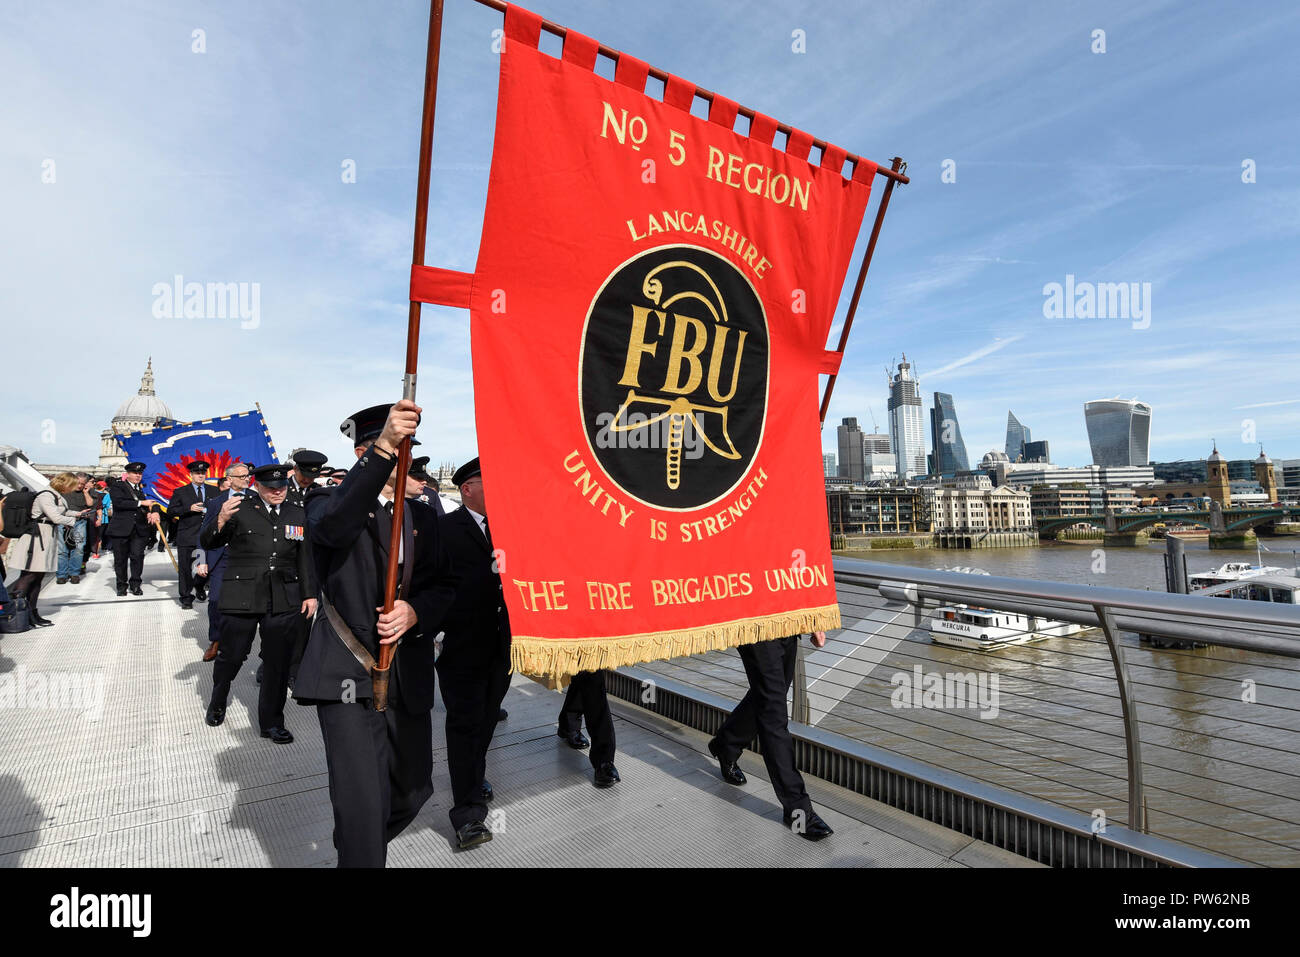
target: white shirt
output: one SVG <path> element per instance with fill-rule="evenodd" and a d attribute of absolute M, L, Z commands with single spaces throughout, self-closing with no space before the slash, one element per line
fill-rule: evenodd
<path fill-rule="evenodd" d="M 389 510 L 392 500 L 385 497 L 382 493 L 377 497 L 384 514 L 384 520 L 390 520 Z M 398 550 L 398 556 L 399 566 L 404 560 L 403 547 L 403 543 L 399 535 Z"/>
<path fill-rule="evenodd" d="M 472 509 L 462 503 L 462 507 L 473 517 L 484 536 L 485 540 L 488 540 L 486 529 L 486 517 Z"/>

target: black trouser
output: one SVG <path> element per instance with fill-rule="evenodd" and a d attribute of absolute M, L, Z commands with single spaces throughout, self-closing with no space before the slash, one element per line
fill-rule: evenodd
<path fill-rule="evenodd" d="M 224 564 L 218 564 L 214 569 L 210 569 L 210 574 L 208 579 L 209 599 L 207 611 L 209 624 L 209 642 L 216 642 L 220 640 L 220 633 L 222 617 L 219 607 L 221 585 L 224 577 Z"/>
<path fill-rule="evenodd" d="M 615 731 L 605 687 L 605 671 L 580 672 L 572 676 L 558 720 L 558 730 L 566 736 L 580 731 L 584 716 L 591 738 L 590 761 L 594 768 L 613 760 L 615 753 Z"/>
<path fill-rule="evenodd" d="M 291 683 L 295 683 L 300 664 L 304 655 L 310 631 L 311 619 L 305 616 L 301 616 L 293 641 L 288 667 L 288 678 Z"/>
<path fill-rule="evenodd" d="M 135 587 L 141 585 L 146 533 L 137 529 L 125 536 L 116 536 L 111 539 L 114 558 L 114 568 L 117 586 L 120 588 L 128 584 L 128 556 L 130 563 L 130 586 Z"/>
<path fill-rule="evenodd" d="M 446 725 L 447 757 L 451 781 L 453 806 L 450 811 L 451 823 L 457 830 L 470 822 L 486 820 L 487 805 L 482 796 L 487 751 L 498 719 L 500 707 L 510 683 L 509 664 L 502 660 L 482 668 L 455 669 L 444 666 L 441 657 L 437 663 L 438 678 L 447 712 Z"/>
<path fill-rule="evenodd" d="M 33 615 L 38 611 L 37 606 L 42 585 L 47 573 L 43 571 L 33 570 L 24 570 L 15 581 L 10 590 L 13 597 L 23 596 L 26 600 L 30 611 Z"/>
<path fill-rule="evenodd" d="M 193 601 L 193 593 L 196 587 L 200 592 L 208 586 L 208 577 L 196 575 L 194 571 L 194 552 L 201 552 L 197 545 L 178 546 L 176 554 L 179 576 L 179 591 L 181 602 L 187 604 Z"/>
<path fill-rule="evenodd" d="M 285 727 L 284 709 L 287 693 L 288 659 L 291 652 L 296 617 L 301 616 L 298 611 L 281 613 L 250 614 L 223 612 L 220 646 L 214 663 L 212 704 L 224 707 L 227 702 L 230 686 L 250 652 L 255 632 L 261 627 L 261 654 L 265 669 L 259 692 L 258 716 L 260 731 Z"/>
<path fill-rule="evenodd" d="M 771 783 L 787 815 L 798 809 L 811 813 L 812 807 L 802 777 L 796 767 L 793 741 L 788 729 L 787 694 L 792 684 L 798 651 L 798 635 L 739 646 L 738 650 L 744 666 L 750 689 L 723 724 L 715 738 L 719 759 L 733 763 L 757 735 Z"/>
<path fill-rule="evenodd" d="M 81 561 L 83 567 L 89 559 L 91 554 L 99 551 L 99 544 L 103 530 L 101 526 L 94 524 L 94 522 L 88 520 L 87 525 L 87 533 Z"/>
<path fill-rule="evenodd" d="M 383 713 L 373 711 L 368 699 L 352 703 L 330 702 L 316 705 L 329 770 L 329 792 L 334 814 L 333 844 L 338 852 L 338 867 L 384 867 L 387 844 L 413 820 L 432 793 L 432 724 L 430 712 L 411 714 L 391 700 Z"/>

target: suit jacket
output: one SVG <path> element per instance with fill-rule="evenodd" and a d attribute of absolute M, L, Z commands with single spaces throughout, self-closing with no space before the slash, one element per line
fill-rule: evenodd
<path fill-rule="evenodd" d="M 292 502 L 300 506 L 305 506 L 305 498 L 307 493 L 310 492 L 314 485 L 303 486 L 298 484 L 296 475 L 290 474 L 288 481 L 288 492 L 286 496 L 286 501 Z"/>
<path fill-rule="evenodd" d="M 205 521 L 206 511 L 195 512 L 191 511 L 191 506 L 200 502 L 199 493 L 193 484 L 186 484 L 173 493 L 167 508 L 167 519 L 169 527 L 169 538 L 172 544 L 178 548 L 191 548 L 198 545 L 200 530 Z M 205 502 L 214 496 L 213 490 L 205 487 L 203 491 Z"/>
<path fill-rule="evenodd" d="M 494 561 L 487 541 L 476 520 L 465 506 L 441 516 L 440 523 L 444 546 L 450 559 L 454 578 L 455 600 L 443 621 L 444 639 L 439 664 L 440 671 L 480 672 L 489 668 L 509 668 L 510 626 L 499 574 L 493 570 Z"/>
<path fill-rule="evenodd" d="M 315 573 L 306 534 L 306 517 L 302 508 L 286 501 L 280 505 L 278 517 L 269 514 L 259 495 L 255 493 L 246 496 L 223 528 L 219 529 L 215 520 L 200 533 L 200 543 L 205 550 L 226 546 L 225 569 L 218 607 L 221 613 L 263 614 L 269 611 L 276 614 L 300 610 L 303 599 L 315 596 Z"/>
<path fill-rule="evenodd" d="M 146 536 L 149 531 L 149 524 L 147 518 L 148 510 L 140 507 L 140 502 L 146 499 L 143 483 L 134 486 L 121 478 L 109 483 L 108 490 L 112 507 L 112 514 L 108 527 L 108 536 L 113 537 L 126 537 L 136 532 Z"/>
<path fill-rule="evenodd" d="M 340 486 L 314 488 L 306 494 L 308 523 L 321 594 L 327 597 L 357 640 L 378 660 L 377 607 L 382 605 L 392 521 L 377 500 L 393 468 L 393 461 L 372 450 L 360 457 Z M 441 549 L 437 515 L 424 504 L 407 500 L 406 507 L 411 515 L 413 564 L 409 593 L 398 595 L 415 609 L 418 623 L 400 639 L 390 674 L 390 705 L 415 714 L 429 711 L 435 702 L 434 640 L 454 596 L 446 555 Z M 371 678 L 334 631 L 322 607 L 315 619 L 294 685 L 294 698 L 302 703 L 373 698 Z"/>
<path fill-rule="evenodd" d="M 226 548 L 220 544 L 213 547 L 204 549 L 204 559 L 209 568 L 210 598 L 215 601 L 220 596 L 216 586 L 220 580 L 220 576 L 224 573 Z M 230 496 L 232 490 L 228 489 L 210 497 L 207 501 L 206 509 L 203 515 L 199 535 L 200 540 L 204 531 L 214 525 L 221 508 Z"/>

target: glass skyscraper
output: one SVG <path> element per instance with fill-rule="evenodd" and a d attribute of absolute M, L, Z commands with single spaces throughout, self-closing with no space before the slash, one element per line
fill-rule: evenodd
<path fill-rule="evenodd" d="M 1094 466 L 1145 466 L 1149 464 L 1151 405 L 1134 400 L 1125 400 L 1117 398 L 1085 402 L 1085 418 Z"/>
<path fill-rule="evenodd" d="M 912 376 L 911 367 L 904 354 L 903 361 L 898 364 L 898 373 L 890 380 L 890 392 L 888 404 L 890 436 L 898 477 L 904 479 L 926 474 L 926 458 L 921 399 L 918 380 Z"/>
<path fill-rule="evenodd" d="M 970 469 L 967 453 L 958 424 L 953 397 L 948 393 L 935 392 L 934 405 L 930 412 L 932 445 L 934 450 L 932 474 L 950 478 L 960 472 L 966 472 Z"/>
<path fill-rule="evenodd" d="M 1005 452 L 1009 462 L 1015 463 L 1021 461 L 1024 451 L 1024 445 L 1031 440 L 1031 431 L 1020 422 L 1009 409 L 1008 413 Z"/>
<path fill-rule="evenodd" d="M 863 449 L 863 435 L 856 417 L 845 417 L 837 430 L 838 460 L 838 475 L 855 483 L 863 483 L 865 460 Z"/>

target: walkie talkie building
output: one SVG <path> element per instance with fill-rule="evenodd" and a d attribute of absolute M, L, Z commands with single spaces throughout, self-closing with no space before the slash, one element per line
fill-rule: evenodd
<path fill-rule="evenodd" d="M 1149 464 L 1151 405 L 1135 400 L 1113 398 L 1085 402 L 1085 418 L 1094 465 L 1107 467 L 1124 466 L 1145 466 Z"/>

